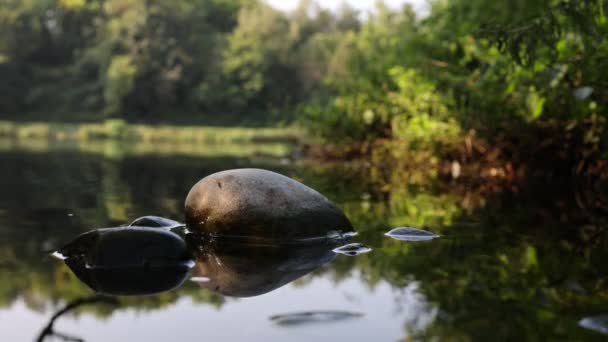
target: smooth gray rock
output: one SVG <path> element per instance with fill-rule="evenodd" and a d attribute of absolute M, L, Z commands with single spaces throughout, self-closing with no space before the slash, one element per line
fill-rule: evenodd
<path fill-rule="evenodd" d="M 292 179 L 274 172 L 260 169 L 234 169 L 220 172 L 207 176 L 192 187 L 185 201 L 185 220 L 189 229 L 194 232 L 226 236 L 248 236 L 259 238 L 283 240 L 302 239 L 326 235 L 330 231 L 348 232 L 353 230 L 352 225 L 340 209 L 318 192 Z"/>

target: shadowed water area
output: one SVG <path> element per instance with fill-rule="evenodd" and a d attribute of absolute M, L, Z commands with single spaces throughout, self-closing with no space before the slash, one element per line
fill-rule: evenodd
<path fill-rule="evenodd" d="M 64 148 L 29 151 L 6 148 L 0 154 L 0 341 L 66 340 L 77 337 L 86 341 L 144 340 L 151 341 L 251 340 L 256 341 L 359 341 L 430 340 L 512 340 L 605 340 L 608 309 L 608 220 L 595 203 L 601 200 L 600 189 L 570 185 L 538 184 L 513 191 L 491 191 L 482 186 L 442 180 L 415 171 L 405 173 L 355 164 L 326 164 L 293 161 L 255 155 L 234 157 L 229 154 L 108 154 Z M 184 223 L 184 201 L 191 187 L 203 177 L 222 170 L 248 167 L 264 168 L 287 175 L 319 191 L 342 209 L 359 234 L 343 238 L 329 227 L 325 236 L 313 241 L 274 241 L 270 238 L 193 236 L 179 226 L 167 230 L 148 221 L 139 224 L 150 228 L 124 228 L 127 235 L 136 230 L 136 237 L 113 235 L 100 240 L 98 231 L 70 249 L 76 257 L 59 261 L 48 256 L 82 234 L 98 228 L 125 226 L 140 216 L 155 215 Z M 153 250 L 128 250 L 143 235 L 157 246 L 167 246 L 159 259 Z M 408 227 L 422 228 L 438 235 L 424 234 Z M 371 247 L 369 253 L 356 253 Z"/>

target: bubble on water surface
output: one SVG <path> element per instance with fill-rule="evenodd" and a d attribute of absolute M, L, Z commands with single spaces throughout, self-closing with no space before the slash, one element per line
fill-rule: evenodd
<path fill-rule="evenodd" d="M 359 243 L 352 243 L 350 244 L 344 245 L 336 248 L 332 250 L 334 253 L 341 254 L 349 256 L 354 256 L 370 252 L 372 249 L 369 247 L 363 244 Z"/>
<path fill-rule="evenodd" d="M 601 333 L 608 336 L 608 315 L 600 315 L 598 316 L 586 317 L 582 319 L 578 322 L 579 326 L 587 329 Z"/>
<path fill-rule="evenodd" d="M 397 240 L 404 241 L 422 241 L 434 239 L 440 237 L 440 236 L 434 233 L 424 230 L 416 228 L 410 227 L 399 227 L 393 229 L 385 234 L 385 235 Z"/>

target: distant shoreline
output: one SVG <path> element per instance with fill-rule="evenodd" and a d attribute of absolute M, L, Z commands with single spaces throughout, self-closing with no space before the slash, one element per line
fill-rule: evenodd
<path fill-rule="evenodd" d="M 157 125 L 131 124 L 121 120 L 108 120 L 98 123 L 72 123 L 16 122 L 0 120 L 0 151 L 20 151 L 37 152 L 60 151 L 74 151 L 97 154 L 112 158 L 122 158 L 127 156 L 152 154 L 159 155 L 180 155 L 204 157 L 260 157 L 283 158 L 291 155 L 295 146 L 302 140 L 303 133 L 295 127 L 275 128 L 226 127 Z"/>
<path fill-rule="evenodd" d="M 302 130 L 292 127 L 281 128 L 271 127 L 257 128 L 241 127 L 186 126 L 164 125 L 132 124 L 120 119 L 109 119 L 98 123 L 69 123 L 19 122 L 0 120 L 0 137 L 18 140 L 27 139 L 58 141 L 101 141 L 108 140 L 130 142 L 157 143 L 245 143 L 297 143 L 303 136 Z"/>

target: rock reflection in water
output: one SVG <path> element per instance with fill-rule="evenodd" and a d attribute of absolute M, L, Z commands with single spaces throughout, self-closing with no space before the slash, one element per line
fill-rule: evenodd
<path fill-rule="evenodd" d="M 129 226 L 94 230 L 79 236 L 54 254 L 65 262 L 80 280 L 98 293 L 110 295 L 147 295 L 171 290 L 179 286 L 189 277 L 202 287 L 226 296 L 245 297 L 261 295 L 280 287 L 312 271 L 333 260 L 336 256 L 334 250 L 348 242 L 354 234 L 328 234 L 323 236 L 288 240 L 269 237 L 205 235 L 189 233 L 180 236 L 162 226 L 156 227 Z"/>
<path fill-rule="evenodd" d="M 290 243 L 283 241 L 279 242 L 228 238 L 217 237 L 212 240 L 202 244 L 196 254 L 196 264 L 192 272 L 193 280 L 199 283 L 202 287 L 226 296 L 243 297 L 257 296 L 272 291 L 313 271 L 333 260 L 337 255 L 331 250 L 344 243 L 342 238 L 337 239 L 322 237 L 312 240 Z"/>

